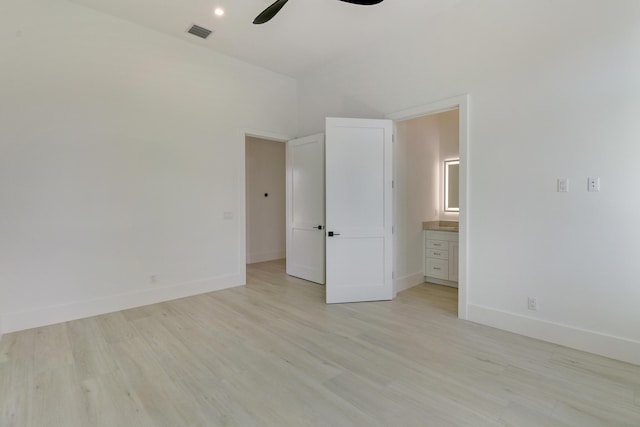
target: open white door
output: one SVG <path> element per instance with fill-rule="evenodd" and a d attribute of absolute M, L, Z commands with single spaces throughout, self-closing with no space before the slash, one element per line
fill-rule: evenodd
<path fill-rule="evenodd" d="M 392 252 L 392 120 L 326 118 L 326 221 L 327 226 L 326 259 L 326 303 L 389 300 L 393 298 Z"/>
<path fill-rule="evenodd" d="M 324 231 L 325 207 L 325 145 L 324 134 L 316 134 L 308 137 L 292 140 L 287 143 L 286 160 L 286 217 L 287 224 L 286 267 L 287 274 L 321 284 L 325 284 L 325 235 Z"/>

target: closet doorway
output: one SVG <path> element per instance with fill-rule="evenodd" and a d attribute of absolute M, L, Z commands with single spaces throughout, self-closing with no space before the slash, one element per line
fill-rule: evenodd
<path fill-rule="evenodd" d="M 246 263 L 250 264 L 286 258 L 286 211 L 285 202 L 286 192 L 285 173 L 286 143 L 282 141 L 271 140 L 252 136 L 245 136 L 245 174 L 246 244 Z"/>

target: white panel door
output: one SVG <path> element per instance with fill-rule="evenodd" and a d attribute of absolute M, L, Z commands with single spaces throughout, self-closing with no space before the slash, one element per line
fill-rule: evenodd
<path fill-rule="evenodd" d="M 325 235 L 324 231 L 325 217 L 325 177 L 324 173 L 325 147 L 324 133 L 306 137 L 287 142 L 286 161 L 286 200 L 287 222 L 286 268 L 287 274 L 321 284 L 325 284 Z"/>
<path fill-rule="evenodd" d="M 392 120 L 326 118 L 326 217 L 327 223 L 326 272 L 327 276 L 326 293 L 327 303 L 390 300 L 393 296 L 392 261 Z"/>

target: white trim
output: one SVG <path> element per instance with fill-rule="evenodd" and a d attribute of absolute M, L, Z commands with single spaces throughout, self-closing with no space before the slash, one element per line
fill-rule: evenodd
<path fill-rule="evenodd" d="M 561 345 L 638 365 L 640 365 L 640 342 L 620 337 L 591 331 L 545 320 L 534 318 L 476 305 L 470 304 L 468 308 L 468 320 L 522 335 Z"/>
<path fill-rule="evenodd" d="M 459 257 L 458 306 L 458 318 L 463 319 L 468 319 L 468 310 L 469 278 L 468 269 L 469 231 L 468 227 L 471 207 L 469 203 L 469 179 L 470 173 L 469 138 L 469 95 L 465 94 L 424 105 L 410 108 L 387 115 L 386 118 L 394 120 L 394 122 L 408 120 L 419 117 L 459 109 L 459 134 L 460 168 L 460 188 L 459 241 L 460 248 Z M 397 266 L 397 245 L 394 239 L 394 271 Z M 394 147 L 394 159 L 395 157 L 395 145 Z"/>
<path fill-rule="evenodd" d="M 170 286 L 155 288 L 120 294 L 97 299 L 46 307 L 20 312 L 6 313 L 1 316 L 0 320 L 4 327 L 3 333 L 12 332 L 74 320 L 167 301 L 243 285 L 244 276 L 240 274 L 232 274 Z"/>
<path fill-rule="evenodd" d="M 463 102 L 466 106 L 468 95 L 464 95 L 458 96 L 437 101 L 424 105 L 413 107 L 390 114 L 385 117 L 395 121 L 404 121 L 428 115 L 436 114 L 457 109 Z"/>
<path fill-rule="evenodd" d="M 271 252 L 247 253 L 247 264 L 250 264 L 275 260 L 283 259 L 287 256 L 285 251 L 269 251 Z"/>
<path fill-rule="evenodd" d="M 394 282 L 395 292 L 401 292 L 408 289 L 421 284 L 424 283 L 424 272 L 421 271 L 416 273 L 404 276 L 395 280 Z"/>
<path fill-rule="evenodd" d="M 243 133 L 244 136 L 252 137 L 262 139 L 278 142 L 286 142 L 293 138 L 286 135 L 269 131 L 260 130 L 252 129 L 245 129 Z"/>
<path fill-rule="evenodd" d="M 433 277 L 425 276 L 424 279 L 425 282 L 428 283 L 445 286 L 456 288 L 458 288 L 458 282 L 442 279 L 435 278 Z"/>

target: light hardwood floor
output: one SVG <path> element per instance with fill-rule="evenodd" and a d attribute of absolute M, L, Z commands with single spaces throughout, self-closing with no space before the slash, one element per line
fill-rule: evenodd
<path fill-rule="evenodd" d="M 0 426 L 128 426 L 536 426 L 640 426 L 640 366 L 631 365 L 458 320 L 456 316 L 456 289 L 425 284 L 399 294 L 393 302 L 324 305 L 324 287 L 286 276 L 283 261 L 248 266 L 248 286 L 6 335 L 0 340 Z"/>

